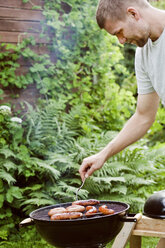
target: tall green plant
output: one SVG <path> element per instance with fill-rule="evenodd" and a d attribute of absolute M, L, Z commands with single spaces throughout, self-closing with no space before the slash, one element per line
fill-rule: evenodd
<path fill-rule="evenodd" d="M 53 3 L 46 1 L 44 14 L 47 19 L 47 24 L 52 28 L 53 38 L 53 48 L 56 56 L 55 75 L 53 75 L 53 79 L 47 78 L 48 84 L 50 87 L 49 92 L 53 98 L 57 95 L 57 98 L 63 95 L 68 99 L 70 105 L 84 104 L 90 116 L 99 127 L 117 130 L 123 125 L 124 120 L 128 118 L 134 110 L 135 105 L 135 101 L 132 93 L 124 90 L 121 90 L 116 83 L 123 75 L 123 78 L 128 76 L 128 72 L 121 62 L 123 58 L 120 48 L 117 42 L 116 38 L 111 37 L 103 31 L 100 31 L 96 23 L 95 16 L 97 1 L 91 2 L 86 2 L 76 1 L 71 1 L 64 2 L 68 8 L 70 8 L 68 12 L 62 11 L 61 2 Z M 119 105 L 115 105 L 117 101 Z M 60 19 L 60 13 L 62 17 Z"/>

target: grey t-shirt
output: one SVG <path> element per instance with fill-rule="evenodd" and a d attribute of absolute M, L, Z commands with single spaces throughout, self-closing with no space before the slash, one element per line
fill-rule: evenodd
<path fill-rule="evenodd" d="M 147 43 L 144 47 L 140 48 L 139 47 L 136 49 L 135 62 L 135 69 L 137 81 L 138 89 L 138 94 L 147 94 L 156 91 L 162 102 L 165 107 L 165 28 L 160 36 L 154 43 L 150 38 Z"/>

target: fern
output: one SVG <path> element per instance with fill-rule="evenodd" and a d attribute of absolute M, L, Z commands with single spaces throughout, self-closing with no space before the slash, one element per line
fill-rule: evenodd
<path fill-rule="evenodd" d="M 116 162 L 111 161 L 113 162 L 106 162 L 103 167 L 99 170 L 95 172 L 95 175 L 98 177 L 115 176 L 114 177 L 118 175 L 123 173 L 123 172 L 128 173 L 134 172 L 133 171 L 133 169 L 128 167 L 127 165 L 123 164 L 123 162 L 115 161 Z"/>
<path fill-rule="evenodd" d="M 7 182 L 9 186 L 10 185 L 11 185 L 16 182 L 16 179 L 9 173 L 2 169 L 0 169 L 0 178 Z"/>
<path fill-rule="evenodd" d="M 126 195 L 128 191 L 128 187 L 126 185 L 122 185 L 118 184 L 119 185 L 114 185 L 116 186 L 111 188 L 111 192 L 112 194 L 115 193 L 121 195 Z"/>
<path fill-rule="evenodd" d="M 9 158 L 10 157 L 16 158 L 16 154 L 15 156 L 14 152 L 7 148 L 3 148 L 1 149 L 0 150 L 0 154 L 3 155 L 4 155 L 5 159 Z"/>
<path fill-rule="evenodd" d="M 32 161 L 36 163 L 37 165 L 43 169 L 43 173 L 44 173 L 48 174 L 47 173 L 55 180 L 52 181 L 59 179 L 60 175 L 60 172 L 57 170 L 52 166 L 51 165 L 50 161 L 43 161 L 36 158 L 32 158 Z"/>
<path fill-rule="evenodd" d="M 111 186 L 111 184 L 105 186 L 105 185 L 98 184 L 94 182 L 94 179 L 93 181 L 91 177 L 87 179 L 85 183 L 84 188 L 85 189 L 88 191 L 90 196 L 95 196 L 99 197 L 97 196 L 101 197 L 99 196 L 105 191 L 105 187 L 107 191 L 110 190 Z"/>
<path fill-rule="evenodd" d="M 125 181 L 127 181 L 128 185 L 140 186 L 141 185 L 149 185 L 154 184 L 154 181 L 153 180 L 149 180 L 148 178 L 148 180 L 144 178 L 137 177 L 136 175 L 127 174 L 126 176 L 125 174 Z"/>
<path fill-rule="evenodd" d="M 4 168 L 8 171 L 12 170 L 16 170 L 17 168 L 16 164 L 10 160 L 9 159 L 5 159 L 5 161 L 5 163 L 4 160 L 2 160 L 0 160 L 0 164 L 3 165 Z M 3 164 L 2 162 L 2 161 L 3 161 Z"/>
<path fill-rule="evenodd" d="M 18 188 L 20 187 L 12 186 L 8 189 L 6 196 L 6 198 L 7 202 L 12 203 L 14 199 L 14 198 L 19 199 L 23 198 L 22 197 L 22 193 L 21 189 Z M 15 206 L 16 208 L 16 205 Z"/>
<path fill-rule="evenodd" d="M 65 123 L 61 121 L 61 117 L 57 111 L 53 104 L 51 103 L 49 104 L 48 104 L 46 108 L 38 111 L 35 117 L 34 116 L 33 111 L 30 112 L 32 112 L 31 117 L 28 117 L 29 128 L 28 133 L 28 142 L 30 146 L 30 150 L 31 149 L 38 154 L 40 153 L 44 155 L 45 155 L 46 150 L 54 152 L 54 151 L 58 151 L 59 153 L 63 153 L 64 150 L 68 150 L 72 145 L 74 142 L 74 138 L 77 134 L 77 133 L 68 129 Z M 38 144 L 37 146 L 35 145 Z"/>
<path fill-rule="evenodd" d="M 102 184 L 106 184 L 104 185 L 108 184 L 108 185 L 112 183 L 113 182 L 118 182 L 116 183 L 121 182 L 125 182 L 125 178 L 120 176 L 121 177 L 94 177 L 92 178 L 95 183 Z"/>
<path fill-rule="evenodd" d="M 72 201 L 75 200 L 76 197 L 77 187 L 74 187 L 70 185 L 64 181 L 63 182 L 59 182 L 58 187 L 59 185 L 59 189 L 62 189 L 60 190 L 66 193 L 65 195 L 65 199 L 66 197 Z M 88 192 L 86 190 L 82 189 L 79 193 L 78 196 L 81 198 L 86 198 L 88 196 Z"/>
<path fill-rule="evenodd" d="M 48 195 L 46 191 L 45 193 L 43 187 L 38 191 L 39 190 L 32 191 L 32 188 L 30 186 L 30 191 L 31 191 L 28 195 L 29 196 L 27 197 L 31 199 L 25 199 L 26 200 L 22 201 L 21 206 L 23 207 L 24 211 L 26 211 L 28 213 L 32 211 L 37 207 L 41 207 L 47 205 L 52 205 L 56 203 L 57 203 L 54 199 L 49 196 L 49 193 Z M 26 194 L 28 189 L 26 188 L 25 190 Z M 34 186 L 33 189 L 34 190 Z"/>
<path fill-rule="evenodd" d="M 63 173 L 65 173 L 67 171 L 72 171 L 76 172 L 78 170 L 78 166 L 77 164 L 73 162 L 72 156 L 69 153 L 68 155 L 53 153 L 47 152 L 46 154 L 46 158 L 47 157 L 50 164 L 55 166 L 55 168 L 57 168 L 59 170 Z"/>
<path fill-rule="evenodd" d="M 83 127 L 83 123 L 86 122 L 86 118 L 87 118 L 86 114 L 86 110 L 85 106 L 80 104 L 72 107 L 68 114 L 66 112 L 63 117 L 63 121 L 64 121 L 68 130 L 75 131 L 73 132 L 78 135 L 75 136 L 77 137 L 81 135 L 85 135 L 85 131 Z"/>
<path fill-rule="evenodd" d="M 56 204 L 58 202 L 51 200 L 53 199 L 48 199 L 42 198 L 40 199 L 37 195 L 36 198 L 32 198 L 28 200 L 25 200 L 23 204 L 21 205 L 23 206 L 25 205 L 24 209 L 23 207 L 24 211 L 27 211 L 25 212 L 29 213 L 35 209 L 37 208 L 35 207 L 43 207 L 43 206 Z"/>

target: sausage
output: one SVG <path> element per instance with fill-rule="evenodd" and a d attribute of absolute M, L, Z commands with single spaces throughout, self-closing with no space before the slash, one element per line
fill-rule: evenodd
<path fill-rule="evenodd" d="M 106 215 L 113 214 L 115 211 L 112 209 L 108 209 L 107 205 L 103 205 L 99 207 L 99 211 Z"/>
<path fill-rule="evenodd" d="M 84 215 L 80 212 L 71 212 L 67 213 L 58 213 L 51 216 L 51 220 L 61 220 L 70 219 L 74 219 L 82 217 Z"/>
<path fill-rule="evenodd" d="M 81 200 L 75 201 L 71 204 L 74 205 L 83 205 L 81 206 L 94 205 L 98 204 L 101 202 L 99 200 L 91 199 L 87 200 Z"/>
<path fill-rule="evenodd" d="M 49 217 L 50 216 L 57 213 L 64 213 L 68 211 L 63 207 L 58 207 L 56 208 L 50 209 L 50 211 L 48 213 Z"/>
<path fill-rule="evenodd" d="M 86 208 L 86 212 L 87 211 L 93 208 L 93 206 L 87 206 Z"/>
<path fill-rule="evenodd" d="M 66 209 L 67 212 L 83 212 L 85 209 L 85 207 L 80 205 L 71 205 L 70 207 L 69 205 Z"/>
<path fill-rule="evenodd" d="M 96 207 L 92 206 L 87 206 L 86 210 L 89 209 L 85 214 L 86 218 L 87 217 L 93 216 L 96 212 L 97 214 L 97 210 Z M 89 208 L 90 207 L 92 208 Z"/>

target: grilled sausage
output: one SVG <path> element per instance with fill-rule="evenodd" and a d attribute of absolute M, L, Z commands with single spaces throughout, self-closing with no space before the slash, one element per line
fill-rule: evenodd
<path fill-rule="evenodd" d="M 99 207 L 99 211 L 106 215 L 109 215 L 114 213 L 114 210 L 112 209 L 108 209 L 107 205 L 103 205 Z"/>
<path fill-rule="evenodd" d="M 87 211 L 93 208 L 93 206 L 87 206 L 86 208 L 86 212 Z"/>
<path fill-rule="evenodd" d="M 58 213 L 51 216 L 51 220 L 61 220 L 70 219 L 74 219 L 82 217 L 84 215 L 80 212 L 72 212 L 68 213 Z"/>
<path fill-rule="evenodd" d="M 64 213 L 68 211 L 63 207 L 58 207 L 56 208 L 50 209 L 50 211 L 48 213 L 49 216 L 52 216 L 53 214 L 60 213 Z"/>
<path fill-rule="evenodd" d="M 91 205 L 95 205 L 100 203 L 100 201 L 94 199 L 91 199 L 87 200 L 81 200 L 75 201 L 71 204 L 74 205 L 80 205 L 84 206 Z"/>
<path fill-rule="evenodd" d="M 97 210 L 96 207 L 92 206 L 89 206 L 85 209 L 89 209 L 85 214 L 86 218 L 87 217 L 93 216 L 96 212 L 97 214 Z M 91 207 L 90 209 L 88 208 Z"/>
<path fill-rule="evenodd" d="M 70 207 L 69 205 L 66 209 L 67 212 L 83 212 L 85 209 L 85 207 L 80 205 L 71 205 Z"/>

